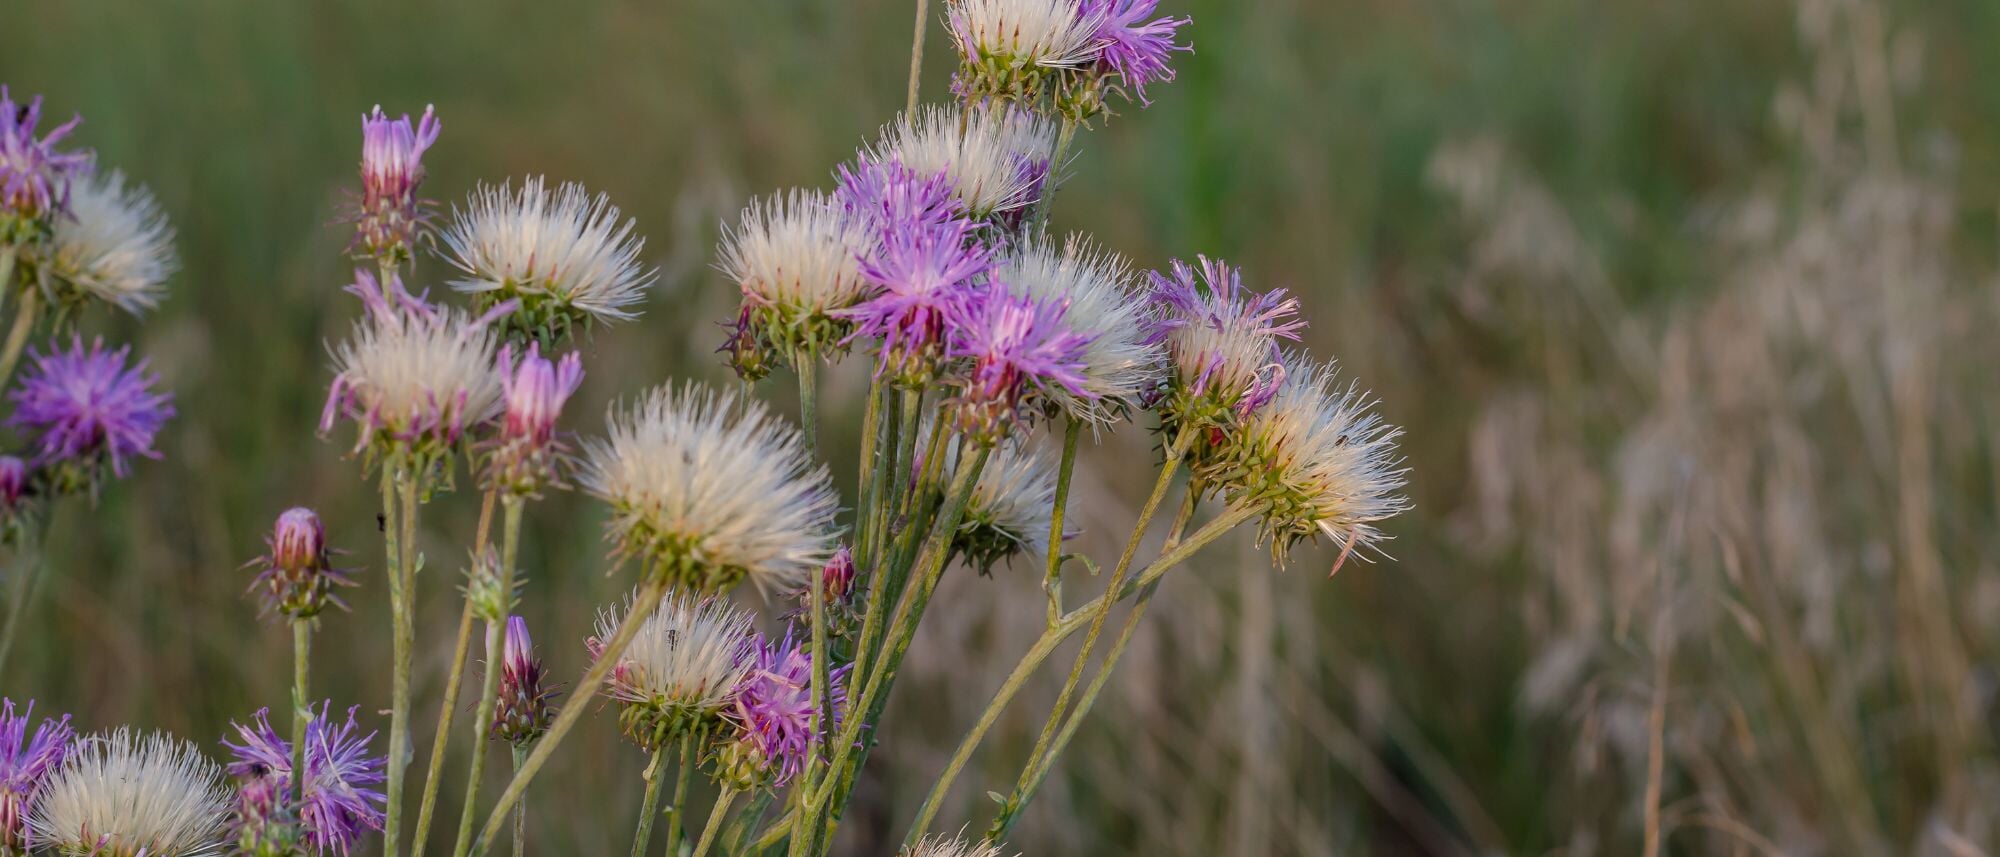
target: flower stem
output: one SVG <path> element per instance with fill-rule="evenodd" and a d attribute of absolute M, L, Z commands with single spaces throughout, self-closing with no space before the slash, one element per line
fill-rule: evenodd
<path fill-rule="evenodd" d="M 1077 452 L 1081 427 L 1078 420 L 1068 419 L 1065 426 L 1064 442 L 1056 484 L 1043 587 L 1048 600 L 1048 623 L 1052 625 L 1060 619 L 1062 613 L 1061 570 L 1066 508 Z"/>
<path fill-rule="evenodd" d="M 486 617 L 486 662 L 481 694 L 475 713 L 472 755 L 454 853 L 455 857 L 465 857 L 471 844 L 471 830 L 487 752 L 486 743 L 491 725 L 501 667 L 506 616 L 511 608 L 520 526 L 524 502 L 520 497 L 503 498 L 502 548 L 499 571 L 499 590 L 502 600 L 498 614 Z"/>
<path fill-rule="evenodd" d="M 28 338 L 40 316 L 42 307 L 37 289 L 25 289 L 14 322 L 7 335 L 4 346 L 0 346 L 0 389 L 4 389 L 17 367 Z"/>
<path fill-rule="evenodd" d="M 797 369 L 801 412 L 800 422 L 808 458 L 816 459 L 818 454 L 817 439 L 817 391 L 816 374 L 817 362 L 811 355 L 802 353 L 793 359 Z"/>
<path fill-rule="evenodd" d="M 695 752 L 696 736 L 692 731 L 683 736 L 681 741 L 676 785 L 669 813 L 666 854 L 670 857 L 677 857 L 685 832 L 685 814 L 686 798 L 695 764 Z"/>
<path fill-rule="evenodd" d="M 313 620 L 309 618 L 295 618 L 291 620 L 294 648 L 294 678 L 292 692 L 292 741 L 291 768 L 298 799 L 303 799 L 306 764 L 306 734 L 311 712 L 308 701 L 310 652 Z"/>
<path fill-rule="evenodd" d="M 667 589 L 665 574 L 655 574 L 649 569 L 629 611 L 594 663 L 575 686 L 548 732 L 541 738 L 496 803 L 473 848 L 474 854 L 484 854 L 506 821 L 507 813 L 520 798 L 525 789 L 593 701 L 598 689 L 662 599 Z"/>
<path fill-rule="evenodd" d="M 664 736 L 656 734 L 655 748 L 652 752 L 649 765 L 642 774 L 646 784 L 642 801 L 642 809 L 637 823 L 631 857 L 645 857 L 655 819 L 659 813 L 658 806 L 661 782 L 665 777 L 664 768 L 667 746 Z"/>
<path fill-rule="evenodd" d="M 513 811 L 512 836 L 514 857 L 525 857 L 525 829 L 526 807 L 524 802 L 516 805 Z M 517 774 L 520 770 L 528 752 L 527 746 L 523 744 L 514 744 L 511 750 L 513 768 Z"/>
<path fill-rule="evenodd" d="M 422 857 L 426 849 L 440 786 L 450 732 L 455 718 L 474 619 L 473 605 L 469 595 L 462 609 L 450 668 L 448 672 L 424 788 L 412 844 L 412 857 Z M 488 490 L 483 496 L 480 516 L 473 544 L 473 556 L 482 556 L 487 548 L 494 508 L 498 494 L 497 490 Z"/>
<path fill-rule="evenodd" d="M 703 857 L 712 845 L 722 822 L 737 792 L 732 789 L 724 788 L 718 796 L 701 836 L 692 853 L 692 857 Z"/>
<path fill-rule="evenodd" d="M 793 790 L 794 804 L 802 804 L 814 788 L 815 777 L 827 738 L 825 734 L 830 718 L 824 717 L 829 689 L 829 655 L 827 645 L 825 581 L 823 575 L 816 575 L 810 584 L 812 655 L 810 697 L 813 713 L 810 719 L 810 736 L 807 753 L 807 760 L 799 788 Z"/>
<path fill-rule="evenodd" d="M 409 609 L 403 570 L 402 526 L 398 484 L 403 475 L 403 459 L 398 455 L 382 468 L 381 485 L 383 510 L 386 573 L 390 591 L 392 634 L 392 695 L 391 724 L 387 768 L 387 802 L 384 826 L 384 853 L 391 857 L 400 852 L 400 841 L 404 760 L 407 737 L 409 658 L 404 641 L 405 616 Z"/>
<path fill-rule="evenodd" d="M 1059 177 L 1069 150 L 1073 142 L 1077 124 L 1075 120 L 1068 118 L 1063 118 L 1058 137 L 1041 197 L 1036 203 L 1034 217 L 1034 233 L 1045 232 L 1055 196 L 1059 185 Z"/>
<path fill-rule="evenodd" d="M 919 100 L 920 77 L 927 24 L 928 4 L 927 0 L 917 0 L 906 105 L 906 113 L 913 116 L 917 108 Z"/>

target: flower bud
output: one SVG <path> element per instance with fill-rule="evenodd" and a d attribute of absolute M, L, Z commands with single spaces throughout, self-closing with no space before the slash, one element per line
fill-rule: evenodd
<path fill-rule="evenodd" d="M 398 264 L 409 258 L 412 248 L 428 226 L 428 208 L 415 194 L 425 175 L 421 157 L 437 139 L 442 128 L 430 106 L 414 125 L 407 114 L 392 121 L 377 105 L 372 114 L 363 116 L 362 197 L 357 215 L 353 249 L 361 256 Z"/>
<path fill-rule="evenodd" d="M 268 554 L 250 562 L 263 567 L 251 588 L 260 590 L 267 612 L 274 612 L 295 620 L 316 617 L 329 602 L 346 608 L 345 603 L 332 593 L 335 586 L 354 586 L 346 571 L 332 567 L 323 524 L 314 510 L 296 506 L 281 514 L 267 540 Z"/>
<path fill-rule="evenodd" d="M 531 639 L 524 620 L 518 616 L 510 616 L 507 621 L 501 678 L 490 733 L 493 738 L 519 746 L 535 741 L 548 727 L 552 719 L 550 700 L 554 691 L 545 685 L 545 670 L 534 654 Z"/>
<path fill-rule="evenodd" d="M 563 405 L 579 386 L 583 375 L 578 354 L 570 353 L 555 363 L 541 356 L 539 344 L 534 342 L 517 363 L 510 347 L 502 350 L 500 361 L 503 390 L 503 418 L 500 434 L 489 443 L 488 478 L 491 484 L 503 487 L 519 496 L 532 496 L 543 486 L 561 486 L 561 470 L 568 451 L 558 438 L 556 427 Z"/>

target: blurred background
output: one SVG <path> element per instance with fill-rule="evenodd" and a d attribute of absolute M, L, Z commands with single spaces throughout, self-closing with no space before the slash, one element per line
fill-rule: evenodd
<path fill-rule="evenodd" d="M 1201 252 L 1244 265 L 1255 288 L 1288 287 L 1305 299 L 1310 350 L 1337 357 L 1406 432 L 1415 511 L 1390 522 L 1392 559 L 1324 575 L 1332 554 L 1304 551 L 1282 572 L 1247 538 L 1220 543 L 1172 575 L 1109 691 L 1010 843 L 1026 855 L 1623 854 L 1989 854 L 2000 839 L 1994 664 L 2000 645 L 2000 336 L 2000 216 L 2000 5 L 1980 0 L 1260 0 L 1162 0 L 1195 20 L 1178 81 L 1082 138 L 1052 226 L 1085 231 L 1148 268 Z M 76 140 L 156 191 L 179 231 L 183 269 L 162 309 L 142 321 L 96 316 L 86 324 L 149 354 L 180 400 L 157 463 L 55 522 L 54 577 L 4 688 L 96 728 L 127 722 L 171 729 L 214 748 L 229 720 L 286 700 L 288 637 L 242 595 L 268 523 L 289 504 L 317 505 L 362 574 L 352 613 L 324 620 L 314 682 L 340 705 L 386 708 L 389 646 L 373 492 L 339 437 L 314 436 L 328 377 L 326 350 L 358 313 L 335 211 L 356 180 L 362 111 L 437 108 L 444 125 L 424 193 L 450 207 L 480 181 L 542 173 L 604 191 L 637 220 L 662 281 L 642 320 L 592 337 L 571 428 L 594 432 L 603 404 L 671 377 L 728 378 L 714 350 L 736 294 L 711 268 L 718 228 L 754 194 L 817 185 L 902 106 L 911 10 L 907 0 L 512 0 L 326 3 L 10 1 L 0 79 L 86 120 Z M 889 854 L 956 740 L 1039 629 L 1043 602 L 1025 563 L 994 575 L 948 574 L 892 706 L 838 853 Z M 626 849 L 644 762 L 600 711 L 531 791 L 535 851 L 598 855 Z M 558 675 L 576 675 L 592 611 L 630 583 L 605 577 L 597 507 L 560 496 L 534 508 L 526 531 L 527 615 Z M 477 499 L 461 491 L 427 511 L 417 730 L 430 731 L 458 608 L 454 592 Z M 1082 455 L 1074 514 L 1094 555 L 1114 553 L 1151 478 L 1149 432 L 1129 425 Z M 981 828 L 1018 769 L 1060 678 L 1050 667 L 961 776 L 939 826 Z M 824 428 L 837 462 L 852 447 L 865 379 L 853 360 L 829 379 Z M 923 91 L 941 96 L 952 58 L 934 24 Z M 788 375 L 763 390 L 790 413 Z M 442 283 L 443 265 L 425 259 L 417 282 Z"/>

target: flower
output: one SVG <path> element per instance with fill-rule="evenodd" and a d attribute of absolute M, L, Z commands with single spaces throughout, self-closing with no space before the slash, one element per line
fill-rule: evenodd
<path fill-rule="evenodd" d="M 475 189 L 464 210 L 454 208 L 454 223 L 443 234 L 453 264 L 466 275 L 452 283 L 455 290 L 473 294 L 483 309 L 509 299 L 520 299 L 518 316 L 509 320 L 512 328 L 540 339 L 555 340 L 592 321 L 609 323 L 637 317 L 631 307 L 641 301 L 657 273 L 643 269 L 638 259 L 645 240 L 635 235 L 635 226 L 602 193 L 592 198 L 580 184 L 566 183 L 549 193 L 541 177 L 526 178 L 517 194 L 507 183 Z"/>
<path fill-rule="evenodd" d="M 1146 95 L 1146 84 L 1173 80 L 1176 72 L 1167 64 L 1172 52 L 1192 50 L 1191 46 L 1173 43 L 1179 29 L 1192 21 L 1188 18 L 1162 17 L 1145 21 L 1157 8 L 1158 0 L 1082 0 L 1080 11 L 1086 17 L 1096 21 L 1094 40 L 1102 47 L 1097 62 L 1099 67 L 1117 75 L 1121 82 L 1142 105 L 1150 103 Z"/>
<path fill-rule="evenodd" d="M 582 483 L 588 492 L 613 506 L 609 534 L 621 553 L 642 558 L 677 584 L 713 593 L 748 577 L 762 592 L 785 591 L 798 586 L 831 555 L 838 500 L 825 465 L 814 465 L 797 431 L 777 421 L 760 401 L 744 401 L 691 383 L 678 389 L 658 387 L 631 405 L 610 410 L 606 439 L 588 441 Z"/>
<path fill-rule="evenodd" d="M 949 404 L 957 413 L 960 430 L 989 444 L 1017 420 L 1028 396 L 1061 390 L 1073 398 L 1095 399 L 1083 374 L 1090 339 L 1064 323 L 1067 300 L 1044 301 L 1011 293 L 1003 281 L 990 277 L 984 291 L 951 307 L 947 314 L 951 333 L 946 352 L 947 357 L 969 360 L 972 366 L 959 395 Z"/>
<path fill-rule="evenodd" d="M 1277 339 L 1297 339 L 1306 322 L 1294 317 L 1299 304 L 1282 289 L 1256 295 L 1243 287 L 1239 271 L 1222 261 L 1199 257 L 1201 282 L 1197 284 L 1195 271 L 1179 259 L 1172 262 L 1171 277 L 1154 271 L 1151 275 L 1154 298 L 1165 310 L 1154 331 L 1154 339 L 1165 343 L 1169 361 L 1166 410 L 1174 421 L 1208 425 L 1226 424 L 1232 415 L 1245 416 L 1269 401 L 1283 381 L 1284 371 Z"/>
<path fill-rule="evenodd" d="M 553 717 L 550 704 L 555 692 L 546 679 L 546 671 L 535 652 L 524 618 L 510 615 L 507 619 L 499 687 L 489 736 L 520 746 L 530 743 L 546 731 Z"/>
<path fill-rule="evenodd" d="M 1051 532 L 1057 477 L 1048 460 L 1018 439 L 996 445 L 972 490 L 961 524 L 954 536 L 953 546 L 983 573 L 1018 553 L 1039 558 L 1046 553 Z"/>
<path fill-rule="evenodd" d="M 90 483 L 100 462 L 108 461 L 115 476 L 124 477 L 129 457 L 159 458 L 152 441 L 160 428 L 174 413 L 171 393 L 154 391 L 157 378 L 149 372 L 147 360 L 128 367 L 129 347 L 107 352 L 100 337 L 86 351 L 79 336 L 73 336 L 69 350 L 52 341 L 46 354 L 30 347 L 28 353 L 34 364 L 10 396 L 16 406 L 8 424 L 31 432 L 41 465 L 57 464 L 72 472 L 61 480 L 66 490 Z"/>
<path fill-rule="evenodd" d="M 718 716 L 749 669 L 743 653 L 752 640 L 751 615 L 719 599 L 687 593 L 671 593 L 643 623 L 613 668 L 603 693 L 625 706 L 620 719 L 628 737 L 649 750 Z M 619 608 L 606 608 L 599 613 L 596 636 L 587 641 L 593 659 L 601 657 L 603 641 L 612 639 L 624 618 Z M 623 612 L 631 610 L 630 598 Z"/>
<path fill-rule="evenodd" d="M 920 174 L 893 158 L 878 162 L 863 161 L 856 166 L 840 165 L 836 171 L 836 188 L 832 201 L 844 214 L 868 227 L 870 243 L 879 242 L 883 236 L 899 229 L 927 226 L 939 226 L 963 214 L 962 206 L 953 195 L 953 189 L 944 173 Z"/>
<path fill-rule="evenodd" d="M 1262 518 L 1261 536 L 1270 541 L 1275 558 L 1282 565 L 1292 544 L 1324 532 L 1345 555 L 1385 539 L 1374 524 L 1409 509 L 1409 499 L 1397 493 L 1405 484 L 1407 471 L 1396 454 L 1396 442 L 1402 431 L 1370 411 L 1376 402 L 1354 385 L 1337 386 L 1335 366 L 1295 357 L 1269 402 L 1249 414 L 1210 460 L 1199 465 L 1197 475 L 1222 489 L 1232 506 L 1257 510 Z"/>
<path fill-rule="evenodd" d="M 742 303 L 737 339 L 748 338 L 761 357 L 789 361 L 817 359 L 843 342 L 851 325 L 835 315 L 863 299 L 873 287 L 860 270 L 860 257 L 870 248 L 870 231 L 866 220 L 850 214 L 820 192 L 797 191 L 750 203 L 735 229 L 725 229 L 718 266 L 740 288 Z"/>
<path fill-rule="evenodd" d="M 1095 247 L 1085 238 L 1072 235 L 1059 250 L 1043 240 L 1026 241 L 1000 263 L 994 275 L 1014 293 L 1046 303 L 1063 302 L 1062 322 L 1074 333 L 1088 340 L 1083 357 L 1083 397 L 1060 385 L 1045 391 L 1072 419 L 1097 425 L 1107 425 L 1138 404 L 1143 394 L 1156 384 L 1163 369 L 1164 347 L 1149 336 L 1154 323 L 1149 306 L 1134 292 L 1132 271 L 1123 258 Z"/>
<path fill-rule="evenodd" d="M 28 813 L 45 784 L 62 763 L 74 733 L 67 714 L 58 719 L 45 718 L 30 737 L 28 727 L 32 720 L 34 703 L 30 700 L 24 712 L 17 716 L 14 702 L 8 698 L 0 712 L 0 853 L 25 854 L 29 847 Z"/>
<path fill-rule="evenodd" d="M 264 613 L 276 613 L 298 621 L 318 615 L 329 602 L 347 610 L 346 603 L 333 593 L 333 586 L 355 586 L 346 570 L 332 567 L 323 524 L 315 512 L 309 508 L 295 507 L 282 512 L 267 540 L 268 554 L 251 561 L 249 565 L 262 567 L 251 587 L 262 595 Z"/>
<path fill-rule="evenodd" d="M 782 787 L 802 771 L 814 739 L 813 728 L 821 710 L 812 703 L 813 656 L 805 644 L 795 644 L 790 626 L 781 640 L 763 637 L 748 649 L 747 672 L 737 686 L 727 719 L 738 731 L 737 740 L 721 748 L 719 766 L 722 776 L 737 788 Z M 823 728 L 837 730 L 846 701 L 845 681 L 853 666 L 849 664 L 829 669 L 824 712 L 830 721 Z"/>
<path fill-rule="evenodd" d="M 59 152 L 55 147 L 82 122 L 79 114 L 38 139 L 34 133 L 41 117 L 42 98 L 36 95 L 24 105 L 14 102 L 5 86 L 0 84 L 0 244 L 13 244 L 42 237 L 54 212 L 66 210 L 71 179 L 88 172 L 92 162 L 89 152 Z"/>
<path fill-rule="evenodd" d="M 967 101 L 993 97 L 1031 105 L 1047 89 L 1053 77 L 1065 71 L 1080 68 L 1095 60 L 1103 47 L 1097 37 L 1099 18 L 1085 14 L 1077 0 L 952 0 L 947 11 L 948 28 L 962 59 L 954 81 L 954 92 Z"/>
<path fill-rule="evenodd" d="M 363 114 L 363 142 L 361 168 L 363 195 L 354 219 L 357 225 L 353 245 L 368 256 L 396 264 L 408 258 L 414 244 L 429 228 L 431 204 L 414 195 L 425 177 L 422 156 L 441 134 L 441 124 L 428 104 L 420 120 L 413 124 L 407 113 L 392 121 L 377 104 L 371 114 Z"/>
<path fill-rule="evenodd" d="M 488 421 L 500 410 L 504 384 L 496 366 L 494 337 L 486 322 L 509 307 L 497 307 L 485 317 L 473 318 L 459 311 L 431 307 L 404 292 L 399 276 L 391 273 L 385 298 L 370 274 L 359 270 L 350 291 L 364 298 L 369 316 L 355 324 L 351 337 L 332 352 L 336 372 L 322 416 L 321 433 L 330 432 L 337 416 L 348 416 L 359 428 L 355 451 L 401 447 L 432 458 L 448 452 L 468 427 Z M 402 307 L 391 307 L 392 298 Z"/>
<path fill-rule="evenodd" d="M 303 829 L 304 839 L 320 855 L 333 850 L 345 855 L 366 830 L 382 830 L 386 797 L 374 787 L 384 781 L 385 757 L 368 755 L 368 746 L 376 733 L 357 736 L 356 707 L 348 709 L 346 722 L 337 726 L 330 720 L 330 701 L 306 723 L 305 781 L 298 800 L 297 817 Z M 253 783 L 265 779 L 282 791 L 293 788 L 293 749 L 290 742 L 278 735 L 268 721 L 268 708 L 256 712 L 253 725 L 232 724 L 243 743 L 222 742 L 235 756 L 228 773 Z"/>
<path fill-rule="evenodd" d="M 488 444 L 488 484 L 503 486 L 521 496 L 533 496 L 543 485 L 561 486 L 562 471 L 569 451 L 556 432 L 556 424 L 565 403 L 578 388 L 583 376 L 579 355 L 573 352 L 553 363 L 540 355 L 540 343 L 530 343 L 525 354 L 516 362 L 512 346 L 503 347 L 499 357 L 499 372 L 502 384 L 502 430 Z"/>
<path fill-rule="evenodd" d="M 925 838 L 913 847 L 904 849 L 901 853 L 901 857 L 1001 857 L 1002 851 L 1000 846 L 982 841 L 968 841 L 960 837 L 948 838 L 942 834 L 936 834 Z"/>
<path fill-rule="evenodd" d="M 178 268 L 173 246 L 174 232 L 154 197 L 141 185 L 126 186 L 124 175 L 116 170 L 87 177 L 73 183 L 69 203 L 69 216 L 56 218 L 46 256 L 48 272 L 70 287 L 69 300 L 79 302 L 96 299 L 133 314 L 157 306 L 167 278 Z"/>
<path fill-rule="evenodd" d="M 48 780 L 35 804 L 30 824 L 35 842 L 62 854 L 87 854 L 96 857 L 205 857 L 221 852 L 231 803 L 220 769 L 193 744 L 160 732 L 143 735 L 122 728 L 75 741 L 59 771 Z"/>
<path fill-rule="evenodd" d="M 899 163 L 921 177 L 943 176 L 969 216 L 982 220 L 1000 218 L 1021 212 L 1039 200 L 1052 171 L 1057 129 L 1054 123 L 1024 110 L 994 107 L 931 107 L 903 116 L 883 130 L 880 140 L 861 154 L 864 164 Z"/>
<path fill-rule="evenodd" d="M 969 238 L 975 228 L 968 221 L 957 219 L 931 226 L 911 224 L 886 236 L 878 253 L 862 262 L 861 272 L 882 291 L 840 315 L 855 322 L 855 335 L 881 339 L 876 375 L 890 374 L 907 385 L 920 386 L 928 382 L 945 345 L 946 321 L 954 306 L 971 296 L 971 283 L 991 267 L 989 251 Z"/>

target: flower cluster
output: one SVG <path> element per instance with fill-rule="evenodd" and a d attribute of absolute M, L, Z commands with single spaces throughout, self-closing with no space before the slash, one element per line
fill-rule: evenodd
<path fill-rule="evenodd" d="M 317 513 L 308 508 L 294 507 L 281 514 L 266 541 L 268 550 L 265 555 L 252 560 L 247 566 L 260 568 L 251 588 L 260 595 L 264 613 L 280 615 L 293 620 L 309 619 L 319 614 L 329 603 L 347 610 L 347 606 L 335 592 L 335 588 L 356 586 L 346 570 L 333 567 L 324 527 Z"/>
<path fill-rule="evenodd" d="M 295 778 L 293 745 L 272 729 L 266 709 L 255 713 L 252 725 L 233 724 L 241 743 L 222 742 L 234 755 L 227 771 L 241 782 L 236 823 L 239 842 L 301 841 L 318 853 L 347 853 L 366 831 L 382 829 L 386 797 L 373 787 L 383 782 L 385 758 L 367 754 L 375 733 L 360 735 L 353 707 L 341 724 L 330 719 L 330 703 L 324 703 L 306 723 L 303 777 Z M 273 829 L 294 819 L 299 827 L 295 832 Z"/>
<path fill-rule="evenodd" d="M 1105 95 L 1116 92 L 1147 105 L 1146 85 L 1174 79 L 1170 54 L 1192 48 L 1174 41 L 1190 18 L 1154 17 L 1159 0 L 951 0 L 948 15 L 951 35 L 961 57 L 953 89 L 964 100 L 986 99 L 1028 105 L 1046 102 L 1065 118 L 1081 123 L 1108 111 Z"/>

